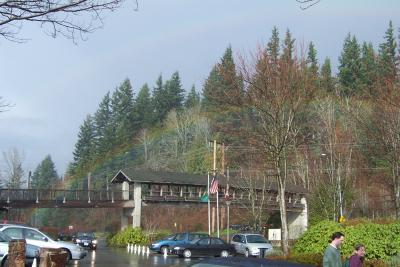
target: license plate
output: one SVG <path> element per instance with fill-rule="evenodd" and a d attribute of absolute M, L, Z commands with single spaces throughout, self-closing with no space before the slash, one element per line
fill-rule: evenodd
<path fill-rule="evenodd" d="M 84 242 L 84 246 L 88 246 L 90 244 L 88 242 Z"/>

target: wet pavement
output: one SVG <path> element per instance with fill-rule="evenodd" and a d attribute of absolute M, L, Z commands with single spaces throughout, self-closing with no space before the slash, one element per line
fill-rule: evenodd
<path fill-rule="evenodd" d="M 127 249 L 119 248 L 110 248 L 105 246 L 101 241 L 96 251 L 92 251 L 88 250 L 88 255 L 84 259 L 77 261 L 72 262 L 68 266 L 87 267 L 128 267 L 126 266 L 135 267 L 150 267 L 154 266 L 173 267 L 181 267 L 189 266 L 195 262 L 199 261 L 201 259 L 181 259 L 176 256 L 172 255 L 166 257 L 162 256 L 164 255 L 151 253 L 148 255 L 129 253 Z"/>

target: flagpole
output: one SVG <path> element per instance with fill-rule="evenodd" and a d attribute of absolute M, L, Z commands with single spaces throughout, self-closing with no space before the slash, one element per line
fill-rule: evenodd
<path fill-rule="evenodd" d="M 208 178 L 207 191 L 208 201 L 207 199 L 208 203 L 208 231 L 210 236 L 211 234 L 211 225 L 210 216 L 211 218 L 210 213 L 210 187 L 209 189 L 210 184 L 209 175 L 209 171 L 208 173 Z"/>
<path fill-rule="evenodd" d="M 218 239 L 220 236 L 220 232 L 219 229 L 220 231 L 219 218 L 219 198 L 218 194 L 219 196 L 218 188 L 216 193 L 217 195 L 217 235 Z"/>

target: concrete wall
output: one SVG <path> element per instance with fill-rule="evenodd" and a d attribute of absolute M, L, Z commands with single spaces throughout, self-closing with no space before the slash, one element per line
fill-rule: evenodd
<path fill-rule="evenodd" d="M 288 212 L 288 221 L 289 235 L 289 239 L 295 239 L 299 238 L 302 233 L 307 230 L 308 224 L 308 209 L 307 202 L 305 198 L 306 197 L 302 197 L 300 201 L 301 204 L 304 204 L 304 208 L 302 212 Z"/>

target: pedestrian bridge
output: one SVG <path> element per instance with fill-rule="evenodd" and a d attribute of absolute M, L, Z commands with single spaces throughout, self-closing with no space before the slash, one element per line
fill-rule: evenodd
<path fill-rule="evenodd" d="M 209 180 L 207 175 L 201 175 L 143 170 L 126 169 L 118 171 L 111 181 L 112 185 L 109 189 L 97 190 L 39 189 L 0 189 L 0 205 L 3 209 L 20 208 L 122 208 L 121 221 L 122 227 L 126 227 L 131 217 L 133 227 L 141 227 L 141 207 L 150 203 L 165 204 L 173 204 L 178 205 L 182 203 L 200 205 L 207 205 L 208 201 L 203 199 L 207 191 Z M 268 181 L 264 178 L 252 177 L 244 177 L 240 172 L 228 178 L 224 176 L 219 177 L 219 198 L 220 208 L 226 208 L 226 204 L 239 208 L 251 205 L 274 211 L 279 211 L 279 202 L 276 184 Z M 289 225 L 294 225 L 302 231 L 306 229 L 308 222 L 306 190 L 297 186 L 287 185 L 285 196 L 285 203 L 287 208 Z M 208 197 L 213 206 L 217 199 L 216 194 L 212 194 Z"/>

